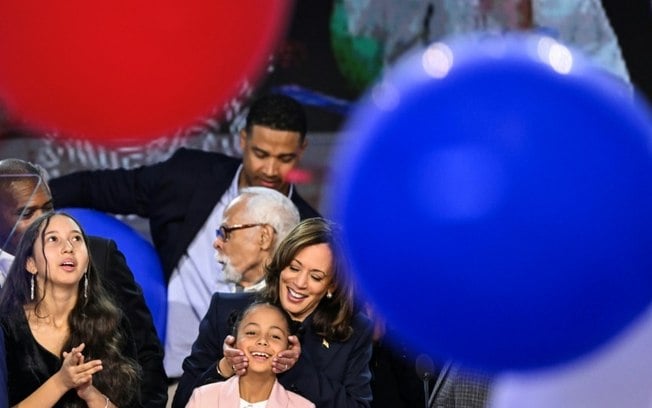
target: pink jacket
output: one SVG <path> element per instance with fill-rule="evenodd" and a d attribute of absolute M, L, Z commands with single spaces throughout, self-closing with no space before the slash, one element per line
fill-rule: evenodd
<path fill-rule="evenodd" d="M 191 408 L 217 407 L 218 408 L 238 408 L 240 403 L 239 386 L 239 376 L 234 376 L 223 382 L 208 384 L 195 389 L 186 407 Z M 295 393 L 288 391 L 277 381 L 275 381 L 267 403 L 266 408 L 313 408 L 316 406 L 312 402 Z"/>

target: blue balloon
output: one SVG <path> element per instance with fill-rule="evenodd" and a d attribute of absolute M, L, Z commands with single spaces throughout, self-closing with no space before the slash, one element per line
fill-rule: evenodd
<path fill-rule="evenodd" d="M 137 283 L 141 286 L 146 303 L 152 315 L 157 333 L 163 344 L 165 337 L 167 310 L 167 289 L 161 264 L 157 254 L 152 244 L 139 235 L 133 228 L 113 216 L 100 211 L 82 208 L 66 208 L 62 210 L 79 221 L 86 234 L 93 235 L 114 240 L 120 250 L 125 256 L 128 265 L 132 272 Z"/>
<path fill-rule="evenodd" d="M 435 44 L 401 61 L 357 106 L 344 132 L 347 137 L 334 154 L 330 205 L 334 218 L 344 226 L 345 246 L 363 291 L 381 313 L 414 347 L 440 357 L 487 370 L 528 369 L 554 365 L 580 357 L 607 341 L 643 311 L 652 298 L 652 173 L 650 120 L 646 109 L 634 100 L 628 88 L 588 64 L 578 54 L 547 37 L 531 36 L 462 40 Z"/>

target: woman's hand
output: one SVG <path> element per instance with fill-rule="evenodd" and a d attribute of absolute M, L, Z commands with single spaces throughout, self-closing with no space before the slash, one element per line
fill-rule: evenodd
<path fill-rule="evenodd" d="M 59 376 L 65 387 L 68 389 L 76 388 L 91 382 L 93 374 L 97 373 L 103 369 L 101 360 L 93 360 L 85 363 L 82 353 L 85 347 L 84 342 L 78 346 L 72 348 L 70 352 L 63 352 L 63 363 L 58 373 Z"/>
<path fill-rule="evenodd" d="M 245 355 L 244 352 L 236 348 L 235 347 L 235 338 L 230 335 L 225 338 L 223 345 L 223 352 L 224 358 L 231 369 L 235 375 L 244 375 L 248 366 L 248 360 Z"/>
<path fill-rule="evenodd" d="M 76 387 L 77 393 L 79 397 L 85 400 L 88 398 L 88 394 L 91 393 L 92 381 L 92 375 L 90 380 Z M 79 364 L 83 364 L 85 358 L 82 353 L 80 360 L 79 359 Z M 65 353 L 64 351 L 64 355 L 65 357 Z"/>
<path fill-rule="evenodd" d="M 299 358 L 301 353 L 301 346 L 298 337 L 293 335 L 288 337 L 289 346 L 288 349 L 281 352 L 272 360 L 272 366 L 273 372 L 277 374 L 285 372 L 292 368 L 295 365 Z"/>
<path fill-rule="evenodd" d="M 108 398 L 92 385 L 92 381 L 85 383 L 77 388 L 77 395 L 86 402 L 89 408 L 95 407 L 99 407 L 112 406 Z"/>
<path fill-rule="evenodd" d="M 90 379 L 90 380 L 81 384 L 81 385 L 77 386 L 76 388 L 78 396 L 83 399 L 86 400 L 93 394 L 93 390 L 95 390 L 95 389 L 92 385 L 92 375 Z M 83 364 L 84 362 L 84 358 L 85 358 L 82 354 L 80 359 L 79 364 Z"/>
<path fill-rule="evenodd" d="M 90 361 L 91 365 L 85 364 L 85 357 L 81 352 L 85 346 L 83 343 L 79 346 L 72 349 L 70 353 L 63 352 L 64 362 L 66 366 L 66 359 L 69 359 L 68 362 L 74 364 L 80 369 L 79 373 L 83 373 L 76 379 L 77 385 L 73 388 L 76 388 L 77 394 L 80 398 L 87 402 L 88 407 L 103 407 L 107 405 L 108 398 L 93 386 L 92 381 L 92 375 L 102 370 L 101 360 Z M 97 364 L 99 361 L 99 367 Z"/>

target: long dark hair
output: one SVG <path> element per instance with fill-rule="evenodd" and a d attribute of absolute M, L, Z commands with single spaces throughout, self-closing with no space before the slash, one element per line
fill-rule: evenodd
<path fill-rule="evenodd" d="M 355 309 L 355 291 L 353 282 L 348 274 L 348 266 L 342 250 L 339 228 L 333 223 L 323 218 L 310 218 L 299 223 L 280 244 L 266 268 L 266 286 L 260 294 L 262 300 L 281 306 L 279 297 L 280 275 L 283 269 L 289 266 L 292 261 L 301 250 L 307 247 L 324 243 L 328 245 L 332 253 L 333 262 L 332 271 L 332 285 L 334 289 L 331 297 L 325 296 L 320 301 L 312 315 L 312 327 L 318 335 L 330 341 L 346 341 L 351 335 L 353 330 L 351 324 Z"/>
<path fill-rule="evenodd" d="M 70 334 L 62 349 L 69 350 L 83 342 L 86 346 L 83 353 L 87 359 L 102 359 L 103 370 L 93 375 L 93 385 L 106 395 L 118 406 L 128 406 L 139 393 L 140 379 L 140 367 L 134 360 L 122 355 L 122 349 L 126 346 L 127 338 L 121 327 L 122 313 L 105 291 L 97 274 L 89 250 L 89 263 L 86 275 L 88 286 L 84 297 L 84 284 L 79 283 L 77 301 L 68 318 Z M 0 293 L 0 315 L 4 319 L 24 318 L 24 306 L 31 305 L 37 318 L 45 317 L 41 308 L 45 293 L 45 287 L 40 296 L 36 286 L 34 292 L 35 297 L 31 300 L 30 287 L 32 275 L 26 269 L 27 260 L 33 256 L 37 239 L 44 245 L 46 230 L 53 216 L 62 215 L 71 219 L 79 226 L 85 244 L 88 249 L 88 240 L 79 223 L 70 215 L 59 212 L 50 212 L 36 219 L 26 230 L 17 248 L 16 255 L 8 274 L 5 285 Z M 78 398 L 77 405 L 85 407 L 85 402 Z M 45 281 L 49 279 L 46 262 Z"/>

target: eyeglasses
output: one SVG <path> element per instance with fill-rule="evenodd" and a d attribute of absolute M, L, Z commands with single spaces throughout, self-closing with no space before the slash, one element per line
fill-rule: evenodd
<path fill-rule="evenodd" d="M 225 243 L 230 239 L 231 232 L 242 229 L 253 228 L 251 227 L 269 225 L 265 223 L 253 223 L 251 224 L 239 224 L 231 226 L 227 226 L 223 225 L 219 227 L 216 231 L 216 235 L 218 238 L 222 238 Z M 272 226 L 272 230 L 276 233 L 276 231 Z"/>

